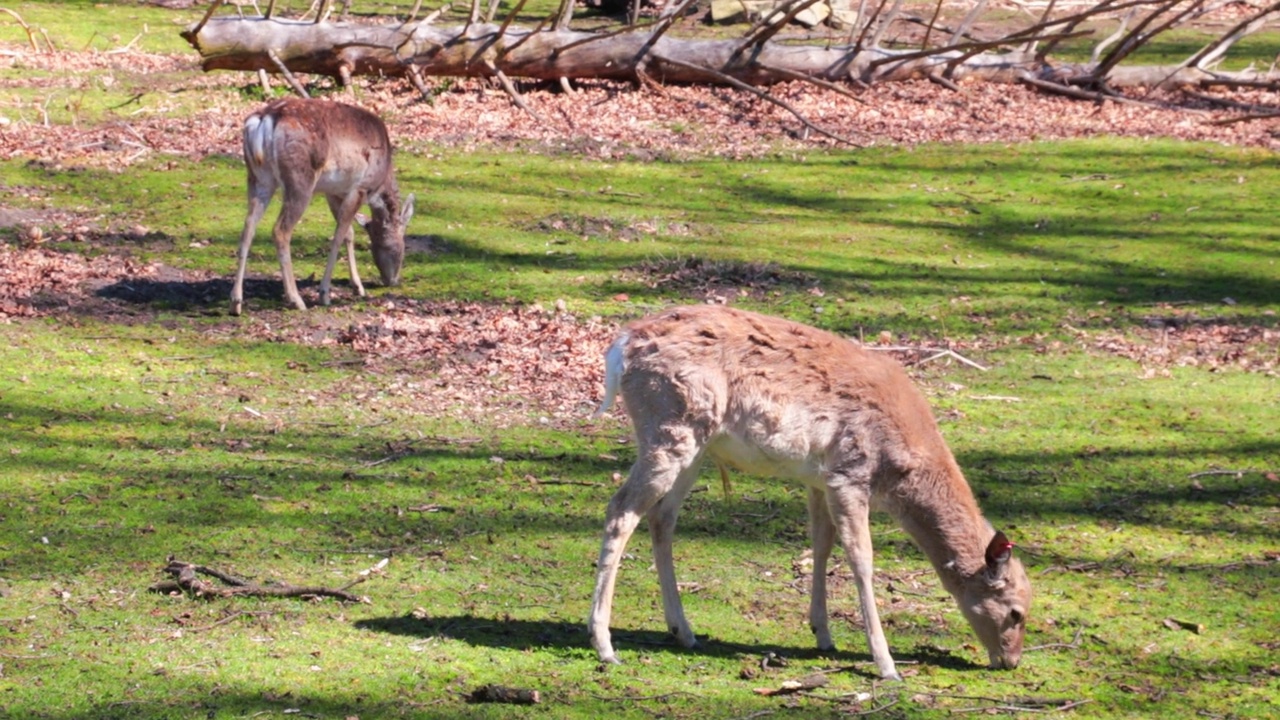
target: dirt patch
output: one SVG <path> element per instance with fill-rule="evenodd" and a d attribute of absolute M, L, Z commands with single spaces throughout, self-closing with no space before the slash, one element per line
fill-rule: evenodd
<path fill-rule="evenodd" d="M 818 277 L 802 272 L 785 269 L 776 263 L 747 262 L 734 260 L 712 260 L 696 257 L 683 259 L 664 259 L 647 261 L 624 268 L 620 277 L 625 281 L 638 283 L 653 289 L 674 290 L 703 301 L 724 302 L 740 297 L 761 297 L 774 290 L 806 290 L 815 294 L 820 293 Z"/>

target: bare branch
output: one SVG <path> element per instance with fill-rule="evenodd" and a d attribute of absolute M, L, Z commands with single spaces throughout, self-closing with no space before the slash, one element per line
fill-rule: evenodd
<path fill-rule="evenodd" d="M 1055 9 L 1057 0 L 1050 0 L 1046 7 L 1044 12 L 1041 17 L 1039 23 L 1042 25 L 1048 21 L 1054 9 Z M 1023 52 L 1030 53 L 1035 47 L 1037 43 L 1033 41 L 1027 43 L 1022 47 Z"/>
<path fill-rule="evenodd" d="M 944 0 L 938 0 L 933 13 L 928 24 L 923 38 L 919 49 L 923 50 L 928 47 L 928 42 L 940 13 Z"/>
<path fill-rule="evenodd" d="M 900 10 L 903 0 L 894 0 L 894 3 L 889 12 L 879 23 L 870 41 L 870 47 L 874 48 L 879 47 L 880 42 L 884 34 L 895 19 Z"/>
<path fill-rule="evenodd" d="M 617 30 L 596 34 L 558 46 L 551 51 L 551 55 L 552 59 L 557 58 L 564 52 L 575 47 L 642 30 L 657 26 L 665 20 L 660 20 L 640 26 L 625 26 Z"/>
<path fill-rule="evenodd" d="M 574 0 L 560 0 L 560 4 L 557 13 L 553 29 L 558 31 L 568 29 L 574 9 Z"/>
<path fill-rule="evenodd" d="M 299 80 L 293 74 L 279 56 L 274 50 L 268 50 L 267 54 L 270 59 L 285 78 L 290 87 L 299 95 L 305 98 L 309 96 L 305 88 Z"/>
<path fill-rule="evenodd" d="M 817 3 L 820 0 L 793 0 L 787 5 L 790 9 L 779 19 L 762 25 L 748 35 L 730 57 L 729 64 L 735 63 L 746 49 L 753 46 L 757 49 L 761 47 L 794 19 L 797 14 Z"/>
<path fill-rule="evenodd" d="M 518 0 L 517 4 L 509 13 L 500 26 L 497 34 L 500 41 L 504 36 L 511 23 L 516 17 L 528 0 Z M 496 7 L 496 1 L 493 6 Z"/>
<path fill-rule="evenodd" d="M 525 101 L 509 78 L 496 65 L 493 61 L 486 59 L 484 63 L 491 73 L 496 77 L 503 88 L 518 107 L 528 113 L 532 118 L 541 123 L 543 120 Z"/>
<path fill-rule="evenodd" d="M 227 0 L 213 0 L 205 14 L 195 26 L 187 31 L 193 39 L 205 25 L 216 10 L 224 4 Z M 24 28 L 30 35 L 30 30 L 20 17 L 11 11 L 5 10 L 15 17 Z M 32 40 L 32 47 L 38 52 L 33 38 Z M 269 5 L 268 12 L 268 17 L 272 9 Z M 271 4 L 274 5 L 274 0 Z"/>
<path fill-rule="evenodd" d="M 532 30 L 515 42 L 509 45 L 504 45 L 497 55 L 497 59 L 500 60 L 542 31 L 550 19 L 544 17 Z"/>
<path fill-rule="evenodd" d="M 669 29 L 673 26 L 675 21 L 682 15 L 684 11 L 694 0 L 683 0 L 675 13 L 663 16 L 659 19 L 653 32 L 637 52 L 633 60 L 633 65 L 638 66 L 643 59 Z"/>
<path fill-rule="evenodd" d="M 857 38 L 856 42 L 853 43 L 853 47 L 850 54 L 855 56 L 860 53 L 864 48 L 867 35 L 878 18 L 888 0 L 880 0 L 880 1 L 871 17 L 866 19 L 865 23 L 862 22 L 861 10 L 863 6 L 860 3 L 860 8 L 859 21 L 862 25 Z"/>
<path fill-rule="evenodd" d="M 40 53 L 40 45 L 36 45 L 36 34 L 22 17 L 8 8 L 0 8 L 0 13 L 9 13 L 27 33 L 27 39 L 31 44 L 31 49 L 36 51 L 36 53 Z M 228 0 L 214 0 L 214 4 L 209 9 L 209 14 L 205 14 L 205 19 L 200 21 L 201 26 L 204 26 L 205 22 L 216 8 Z"/>
<path fill-rule="evenodd" d="M 1104 83 L 1107 76 L 1116 65 L 1133 52 L 1156 36 L 1190 18 L 1203 13 L 1205 0 L 1193 0 L 1171 18 L 1147 31 L 1161 15 L 1173 11 L 1183 0 L 1169 0 L 1135 27 L 1120 45 L 1096 65 L 1092 73 L 1092 81 L 1099 84 Z"/>
<path fill-rule="evenodd" d="M 979 0 L 965 17 L 948 42 L 948 45 L 953 45 L 961 40 L 986 6 L 988 0 Z"/>
<path fill-rule="evenodd" d="M 859 148 L 860 144 L 826 130 L 812 123 L 801 113 L 788 103 L 760 89 L 717 70 L 707 67 L 660 56 L 656 58 L 663 62 L 701 72 L 706 72 L 726 84 L 755 95 L 760 98 L 780 107 L 792 114 L 796 118 L 808 129 L 830 139 Z"/>
<path fill-rule="evenodd" d="M 1234 26 L 1216 40 L 1203 48 L 1197 53 L 1180 65 L 1180 67 L 1195 67 L 1201 69 L 1215 62 L 1232 47 L 1235 43 L 1260 29 L 1265 23 L 1268 16 L 1280 10 L 1280 1 L 1255 13 Z"/>
<path fill-rule="evenodd" d="M 766 65 L 757 61 L 754 65 L 771 73 L 792 79 L 807 82 L 840 94 L 862 104 L 867 104 L 864 100 L 840 85 L 817 77 L 785 68 Z"/>
<path fill-rule="evenodd" d="M 1091 65 L 1096 64 L 1103 51 L 1122 37 L 1126 32 L 1128 28 L 1128 24 L 1137 13 L 1137 9 L 1133 8 L 1121 18 L 1120 24 L 1117 28 L 1114 33 L 1100 41 L 1093 50 L 1089 61 Z"/>

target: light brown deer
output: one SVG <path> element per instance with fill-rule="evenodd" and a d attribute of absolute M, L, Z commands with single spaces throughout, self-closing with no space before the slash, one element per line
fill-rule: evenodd
<path fill-rule="evenodd" d="M 871 655 L 882 678 L 899 678 L 879 620 L 874 594 L 869 510 L 882 508 L 896 518 L 929 559 L 985 647 L 992 667 L 1013 669 L 1020 659 L 1032 589 L 1007 537 L 987 524 L 924 399 L 897 363 L 832 334 L 789 321 L 723 307 L 695 306 L 672 309 L 628 325 L 606 353 L 606 396 L 599 412 L 607 410 L 619 390 L 635 430 L 637 458 L 627 479 L 608 504 L 588 630 L 601 662 L 618 662 L 609 629 L 617 569 L 626 544 L 642 517 L 647 516 L 667 627 L 685 647 L 697 644 L 683 611 L 674 570 L 672 542 L 679 507 L 695 482 L 703 458 L 750 473 L 799 479 L 807 485 L 813 567 L 809 620 L 820 650 L 834 650 L 826 610 L 826 564 L 838 535 L 855 579 Z"/>
<path fill-rule="evenodd" d="M 290 249 L 293 231 L 317 191 L 324 194 L 336 223 L 320 291 L 321 304 L 329 305 L 331 281 L 340 245 L 345 243 L 352 284 L 359 296 L 365 296 L 355 260 L 353 221 L 359 221 L 370 237 L 375 264 L 385 285 L 398 285 L 404 257 L 404 232 L 413 212 L 414 197 L 411 193 L 402 205 L 392 163 L 392 147 L 386 126 L 376 115 L 359 108 L 322 100 L 285 99 L 272 102 L 246 119 L 243 131 L 244 155 L 248 173 L 248 210 L 238 249 L 238 266 L 231 297 L 231 312 L 239 316 L 243 308 L 243 284 L 249 251 L 258 224 L 277 188 L 283 188 L 282 207 L 272 233 L 281 268 L 285 299 L 300 311 L 307 308 L 296 287 Z M 367 221 L 356 212 L 367 202 L 373 216 Z"/>

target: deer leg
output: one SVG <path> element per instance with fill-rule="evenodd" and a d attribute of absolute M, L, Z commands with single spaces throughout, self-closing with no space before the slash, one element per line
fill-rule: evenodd
<path fill-rule="evenodd" d="M 273 229 L 273 238 L 281 268 L 284 293 L 286 300 L 299 310 L 305 310 L 306 306 L 298 291 L 291 260 L 290 244 L 293 231 L 305 208 L 301 203 L 292 202 L 287 197 L 282 206 L 281 212 Z"/>
<path fill-rule="evenodd" d="M 645 514 L 682 482 L 692 483 L 682 477 L 696 464 L 699 454 L 690 437 L 684 447 L 642 448 L 626 482 L 614 495 L 608 506 L 588 627 L 592 645 L 603 663 L 620 663 L 611 643 L 609 625 L 618 567 L 627 542 Z M 674 578 L 670 584 L 674 591 Z"/>
<path fill-rule="evenodd" d="M 687 621 L 683 608 L 674 567 L 673 548 L 674 532 L 681 504 L 687 496 L 697 478 L 700 465 L 696 460 L 692 464 L 681 471 L 673 488 L 649 510 L 647 517 L 651 536 L 653 556 L 661 590 L 665 621 L 670 632 L 685 647 L 696 647 L 697 640 Z"/>
<path fill-rule="evenodd" d="M 828 506 L 825 492 L 821 489 L 810 487 L 808 493 L 809 530 L 812 547 L 812 567 L 811 596 L 809 616 L 810 626 L 816 638 L 817 648 L 821 651 L 834 651 L 836 648 L 831 638 L 827 605 L 827 588 L 826 584 L 827 564 L 834 545 L 836 529 Z"/>
<path fill-rule="evenodd" d="M 243 312 L 243 285 L 246 272 L 249 252 L 258 224 L 265 212 L 275 191 L 274 184 L 256 182 L 251 175 L 249 180 L 248 209 L 237 252 L 238 264 L 231 295 L 231 314 L 238 316 Z"/>
<path fill-rule="evenodd" d="M 827 493 L 829 507 L 857 585 L 863 622 L 872 658 L 883 678 L 900 680 L 881 625 L 876 604 L 873 580 L 873 554 L 869 522 L 870 502 L 869 483 L 854 482 L 853 484 L 829 483 Z"/>
<path fill-rule="evenodd" d="M 364 297 L 365 293 L 356 269 L 353 225 L 356 213 L 363 201 L 363 194 L 353 193 L 345 197 L 327 196 L 328 204 L 336 222 L 335 232 L 332 238 L 324 275 L 322 280 L 320 294 L 322 305 L 329 306 L 331 296 L 331 282 L 340 246 L 345 244 L 352 283 L 359 297 Z"/>

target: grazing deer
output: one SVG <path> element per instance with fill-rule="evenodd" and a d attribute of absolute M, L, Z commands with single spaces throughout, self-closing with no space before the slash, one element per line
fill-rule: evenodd
<path fill-rule="evenodd" d="M 838 535 L 856 581 L 870 652 L 882 678 L 899 678 L 879 620 L 874 594 L 869 510 L 888 510 L 920 546 L 986 648 L 993 668 L 1013 668 L 1019 663 L 1031 593 L 1028 578 L 1009 541 L 986 522 L 923 397 L 897 363 L 832 334 L 789 321 L 719 306 L 680 307 L 631 323 L 606 352 L 606 397 L 597 415 L 608 409 L 619 390 L 635 429 L 637 457 L 627 479 L 608 504 L 588 630 L 601 662 L 618 662 L 609 629 L 616 574 L 625 545 L 642 517 L 647 517 L 667 627 L 685 647 L 697 644 L 683 611 L 674 570 L 672 542 L 679 507 L 692 488 L 704 458 L 751 473 L 797 478 L 807 484 L 813 567 L 809 620 L 820 650 L 834 650 L 826 610 L 826 564 Z"/>
<path fill-rule="evenodd" d="M 248 177 L 248 211 L 238 248 L 238 267 L 231 298 L 231 313 L 240 315 L 243 307 L 243 284 L 250 246 L 257 226 L 277 188 L 283 187 L 283 204 L 272 233 L 282 273 L 285 298 L 299 310 L 307 309 L 297 289 L 291 261 L 290 245 L 293 231 L 317 191 L 325 194 L 336 224 L 320 292 L 321 304 L 329 305 L 331 280 L 340 244 L 345 243 L 352 283 L 360 297 L 366 295 L 356 267 L 353 222 L 358 220 L 370 236 L 374 259 L 384 285 L 398 285 L 404 254 L 404 232 L 413 212 L 414 197 L 411 193 L 402 205 L 392 165 L 392 148 L 386 126 L 377 116 L 361 108 L 320 100 L 285 99 L 273 102 L 246 118 L 243 131 L 243 145 Z M 371 210 L 371 220 L 356 216 L 358 209 L 367 202 Z"/>

